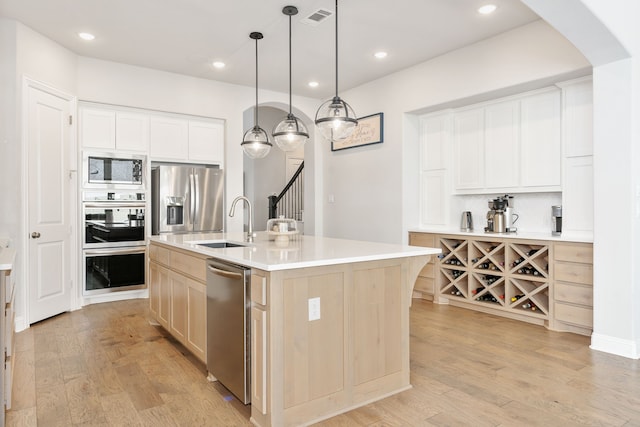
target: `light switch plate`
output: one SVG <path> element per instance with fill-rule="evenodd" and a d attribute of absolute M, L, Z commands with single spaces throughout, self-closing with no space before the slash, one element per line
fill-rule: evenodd
<path fill-rule="evenodd" d="M 319 296 L 314 298 L 310 298 L 308 301 L 308 317 L 309 321 L 319 320 L 321 317 L 321 311 L 320 300 Z"/>

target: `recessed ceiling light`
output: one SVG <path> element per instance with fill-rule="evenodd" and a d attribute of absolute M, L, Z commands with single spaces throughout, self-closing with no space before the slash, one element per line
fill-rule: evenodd
<path fill-rule="evenodd" d="M 94 40 L 95 38 L 95 36 L 93 34 L 85 32 L 82 32 L 78 33 L 78 35 L 81 39 L 88 41 Z"/>
<path fill-rule="evenodd" d="M 374 56 L 379 59 L 382 59 L 388 56 L 387 52 L 381 51 L 374 53 Z"/>
<path fill-rule="evenodd" d="M 224 68 L 226 64 L 224 62 L 218 61 L 214 61 L 212 65 L 216 68 L 219 69 L 220 69 Z"/>
<path fill-rule="evenodd" d="M 319 86 L 319 83 L 316 81 L 310 81 L 308 84 L 309 86 L 314 88 Z"/>
<path fill-rule="evenodd" d="M 478 13 L 485 15 L 493 13 L 497 8 L 497 6 L 493 4 L 487 4 L 482 6 L 478 9 Z"/>

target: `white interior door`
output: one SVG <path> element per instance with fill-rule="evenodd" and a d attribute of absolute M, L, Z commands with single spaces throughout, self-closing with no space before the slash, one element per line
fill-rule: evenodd
<path fill-rule="evenodd" d="M 29 271 L 29 324 L 71 310 L 71 268 L 70 187 L 71 183 L 69 175 L 70 119 L 71 104 L 69 100 L 28 85 L 26 101 L 27 103 L 26 134 L 28 149 L 28 191 Z"/>

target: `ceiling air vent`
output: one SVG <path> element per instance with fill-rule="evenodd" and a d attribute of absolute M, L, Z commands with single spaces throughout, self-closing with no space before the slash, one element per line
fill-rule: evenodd
<path fill-rule="evenodd" d="M 301 20 L 301 22 L 311 25 L 315 26 L 321 23 L 334 13 L 330 11 L 325 9 L 318 9 L 306 17 Z"/>

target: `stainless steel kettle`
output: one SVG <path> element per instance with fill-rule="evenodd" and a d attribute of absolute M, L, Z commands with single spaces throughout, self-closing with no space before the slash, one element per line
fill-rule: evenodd
<path fill-rule="evenodd" d="M 473 224 L 472 213 L 469 211 L 463 211 L 461 217 L 461 221 L 460 230 L 465 232 L 469 232 L 473 231 Z"/>

